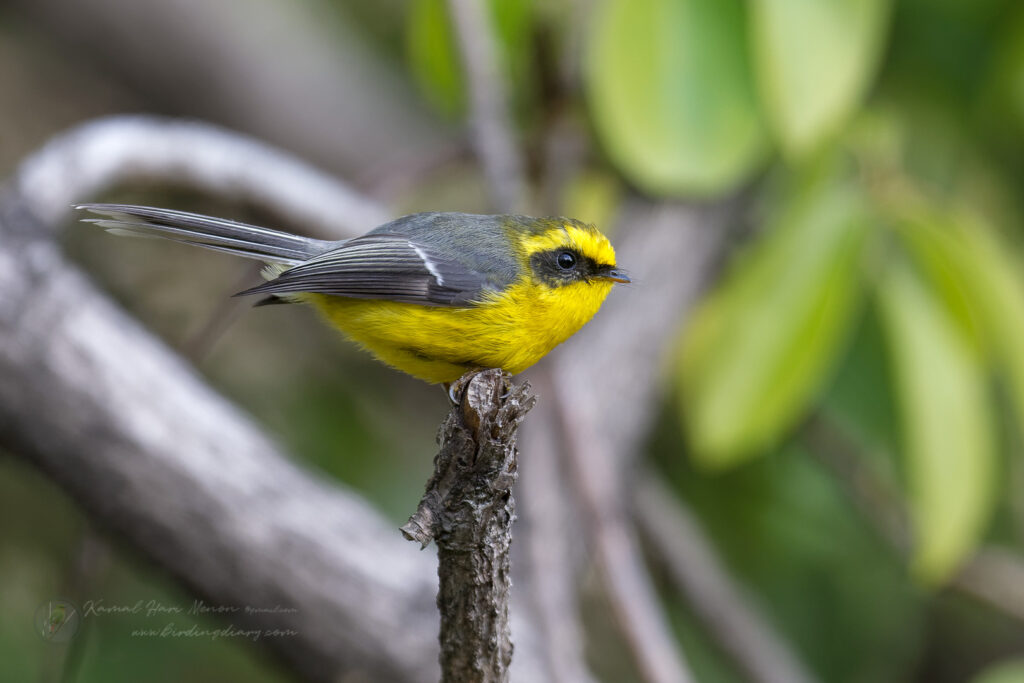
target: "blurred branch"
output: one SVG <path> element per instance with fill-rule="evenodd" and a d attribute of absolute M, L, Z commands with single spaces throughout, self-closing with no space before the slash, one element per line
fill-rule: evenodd
<path fill-rule="evenodd" d="M 434 120 L 397 65 L 381 56 L 358 27 L 345 21 L 345 13 L 328 3 L 282 2 L 275 0 L 74 0 L 12 0 L 8 4 L 33 21 L 43 35 L 53 36 L 63 51 L 130 86 L 155 107 L 168 112 L 186 112 L 255 135 L 352 178 L 378 164 L 390 165 L 394 159 L 433 153 L 436 148 L 447 144 L 452 135 Z"/>
<path fill-rule="evenodd" d="M 402 529 L 407 539 L 419 541 L 424 548 L 433 539 L 438 548 L 440 588 L 437 603 L 441 616 L 440 632 L 442 681 L 496 683 L 507 681 L 512 655 L 512 639 L 507 616 L 511 591 L 510 550 L 515 507 L 511 489 L 518 472 L 517 430 L 520 423 L 536 402 L 527 385 L 513 385 L 510 375 L 499 369 L 470 372 L 455 382 L 451 391 L 458 400 L 439 430 L 439 448 L 434 471 L 418 509 Z"/>
<path fill-rule="evenodd" d="M 566 455 L 583 510 L 583 523 L 615 616 L 644 680 L 654 683 L 684 683 L 694 680 L 677 646 L 643 562 L 641 551 L 625 513 L 620 507 L 623 502 L 616 476 L 614 460 L 604 444 L 585 428 L 580 427 L 585 421 L 575 409 L 573 398 L 553 384 L 544 388 L 558 398 L 556 404 L 566 441 Z"/>
<path fill-rule="evenodd" d="M 863 456 L 859 447 L 840 425 L 823 413 L 819 412 L 808 419 L 802 430 L 802 437 L 812 454 L 831 471 L 857 509 L 886 541 L 904 558 L 910 553 L 911 542 L 908 514 L 901 495 L 887 480 L 873 469 Z"/>
<path fill-rule="evenodd" d="M 517 547 L 523 551 L 522 562 L 517 561 L 516 586 L 529 588 L 533 628 L 549 646 L 541 653 L 547 657 L 544 663 L 552 680 L 562 683 L 592 683 L 593 679 L 584 660 L 584 636 L 578 607 L 579 576 L 585 541 L 579 531 L 579 519 L 575 514 L 573 489 L 562 466 L 561 450 L 549 448 L 549 439 L 560 434 L 552 410 L 537 410 L 521 432 L 524 465 L 521 469 L 517 495 L 520 502 L 521 515 Z"/>
<path fill-rule="evenodd" d="M 287 167 L 309 181 L 324 182 L 281 155 L 269 154 L 265 178 L 257 169 L 243 169 L 258 157 L 227 159 L 219 155 L 206 167 L 196 164 L 204 153 L 183 146 L 230 141 L 226 132 L 141 120 L 141 137 L 131 137 L 133 119 L 128 119 L 128 142 L 118 144 L 111 120 L 64 135 L 29 161 L 0 193 L 0 377 L 0 445 L 34 462 L 78 501 L 87 512 L 205 600 L 242 609 L 231 618 L 238 627 L 287 630 L 288 635 L 261 640 L 310 680 L 334 681 L 340 675 L 369 680 L 436 681 L 436 619 L 432 604 L 437 585 L 427 557 L 410 552 L 391 525 L 355 494 L 300 470 L 236 408 L 209 389 L 184 362 L 117 308 L 65 259 L 49 236 L 72 201 L 143 170 L 150 181 L 189 181 L 247 196 L 268 186 L 267 176 L 287 183 Z M 523 632 L 513 672 L 519 680 L 540 681 L 536 641 Z M 305 215 L 324 206 L 303 210 L 291 203 L 288 193 L 272 193 L 260 203 Z M 344 192 L 324 199 L 327 207 L 366 207 Z M 351 222 L 336 214 L 320 217 L 321 226 L 346 226 Z M 145 141 L 155 149 L 133 148 Z M 215 177 L 220 168 L 229 182 Z"/>
<path fill-rule="evenodd" d="M 483 166 L 493 206 L 500 212 L 511 213 L 522 210 L 525 194 L 524 163 L 515 139 L 508 111 L 508 98 L 505 88 L 506 81 L 501 72 L 493 25 L 486 14 L 489 6 L 479 0 L 447 0 L 453 22 L 468 88 L 471 132 L 474 146 Z"/>
<path fill-rule="evenodd" d="M 389 219 L 387 211 L 336 179 L 276 149 L 245 136 L 209 124 L 151 116 L 116 116 L 90 121 L 57 136 L 22 164 L 11 184 L 24 208 L 32 212 L 46 229 L 56 227 L 71 205 L 123 182 L 149 182 L 192 187 L 205 192 L 250 202 L 333 239 L 355 236 Z"/>
<path fill-rule="evenodd" d="M 251 203 L 328 238 L 353 237 L 389 219 L 386 209 L 329 175 L 257 140 L 205 123 L 152 116 L 114 116 L 88 122 L 55 137 L 24 163 L 12 183 L 23 203 L 45 225 L 56 226 L 70 205 L 124 182 L 148 182 L 179 185 Z M 240 299 L 224 299 L 199 334 L 188 343 L 189 356 L 199 359 L 244 305 Z"/>
<path fill-rule="evenodd" d="M 763 620 L 732 580 L 728 572 L 720 563 L 713 548 L 688 509 L 660 480 L 649 474 L 642 474 L 633 488 L 633 502 L 637 515 L 637 521 L 651 545 L 665 562 L 672 580 L 702 623 L 709 629 L 715 640 L 741 668 L 749 680 L 755 683 L 811 683 L 815 679 L 800 663 L 786 645 Z"/>
<path fill-rule="evenodd" d="M 727 204 L 702 209 L 678 205 L 659 205 L 635 202 L 626 206 L 620 222 L 618 260 L 637 277 L 635 286 L 614 290 L 599 315 L 544 363 L 545 376 L 536 381 L 540 395 L 551 395 L 558 403 L 559 425 L 541 435 L 530 435 L 531 450 L 563 454 L 581 505 L 585 536 L 593 552 L 617 619 L 638 666 L 648 681 L 685 680 L 689 677 L 652 586 L 632 530 L 624 484 L 629 479 L 627 458 L 640 451 L 639 445 L 657 411 L 655 407 L 663 387 L 658 374 L 680 324 L 724 247 L 733 207 Z"/>

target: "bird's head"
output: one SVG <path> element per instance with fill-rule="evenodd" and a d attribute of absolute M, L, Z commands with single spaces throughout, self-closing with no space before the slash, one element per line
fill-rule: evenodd
<path fill-rule="evenodd" d="M 533 219 L 529 229 L 523 230 L 518 235 L 520 255 L 533 276 L 551 288 L 578 283 L 586 283 L 610 287 L 615 283 L 627 283 L 631 280 L 624 271 L 617 267 L 615 252 L 609 240 L 592 225 L 571 219 L 558 218 Z"/>

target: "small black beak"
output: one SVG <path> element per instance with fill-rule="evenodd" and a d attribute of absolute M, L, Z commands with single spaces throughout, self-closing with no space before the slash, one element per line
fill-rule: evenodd
<path fill-rule="evenodd" d="M 616 268 L 612 268 L 603 273 L 603 277 L 604 277 L 618 283 L 630 283 L 631 281 L 630 277 L 623 270 Z"/>

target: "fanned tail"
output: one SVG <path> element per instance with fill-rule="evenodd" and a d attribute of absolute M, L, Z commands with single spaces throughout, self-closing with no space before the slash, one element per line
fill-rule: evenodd
<path fill-rule="evenodd" d="M 179 211 L 141 206 L 113 204 L 81 204 L 76 207 L 105 217 L 83 220 L 97 225 L 114 234 L 135 236 L 158 237 L 254 259 L 291 266 L 297 265 L 337 245 L 338 243 L 309 238 L 238 222 Z"/>

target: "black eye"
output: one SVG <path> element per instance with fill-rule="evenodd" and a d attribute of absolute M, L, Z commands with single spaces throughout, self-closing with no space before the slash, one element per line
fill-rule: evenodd
<path fill-rule="evenodd" d="M 576 266 L 576 257 L 572 252 L 566 251 L 562 251 L 557 255 L 556 260 L 558 267 L 564 270 L 570 270 Z"/>

